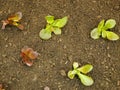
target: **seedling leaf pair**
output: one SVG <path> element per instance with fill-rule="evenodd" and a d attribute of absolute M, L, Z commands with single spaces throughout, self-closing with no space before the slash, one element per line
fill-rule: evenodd
<path fill-rule="evenodd" d="M 86 74 L 92 70 L 93 68 L 93 66 L 89 64 L 85 65 L 81 67 L 80 68 L 77 62 L 74 62 L 73 65 L 73 70 L 71 70 L 68 72 L 68 76 L 71 80 L 72 79 L 76 76 L 74 75 L 77 75 L 81 81 L 85 86 L 89 86 L 93 84 L 94 82 L 92 78 L 86 75 L 84 74 Z"/>
<path fill-rule="evenodd" d="M 116 24 L 116 21 L 114 19 L 110 19 L 105 22 L 105 20 L 103 20 L 99 23 L 97 28 L 94 28 L 91 32 L 91 36 L 93 39 L 97 39 L 101 37 L 100 36 L 104 38 L 107 38 L 108 40 L 112 40 L 112 41 L 120 39 L 119 38 L 119 36 L 113 32 L 107 30 L 114 28 Z"/>
<path fill-rule="evenodd" d="M 68 20 L 68 17 L 66 16 L 61 19 L 58 19 L 54 20 L 54 16 L 46 16 L 45 18 L 47 22 L 46 28 L 41 30 L 39 34 L 39 35 L 42 39 L 46 40 L 50 38 L 51 38 L 52 34 L 51 36 L 52 32 L 57 35 L 60 35 L 61 33 L 61 28 L 64 27 Z"/>

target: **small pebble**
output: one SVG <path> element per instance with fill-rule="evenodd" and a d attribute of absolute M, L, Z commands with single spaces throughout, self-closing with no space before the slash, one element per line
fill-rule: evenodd
<path fill-rule="evenodd" d="M 51 89 L 47 86 L 43 88 L 45 89 L 43 90 L 49 90 Z"/>
<path fill-rule="evenodd" d="M 12 43 L 9 43 L 10 48 L 12 45 Z"/>
<path fill-rule="evenodd" d="M 7 41 L 8 39 L 8 37 L 7 37 L 3 40 Z"/>
<path fill-rule="evenodd" d="M 97 18 L 99 19 L 103 16 L 98 15 Z"/>
<path fill-rule="evenodd" d="M 8 46 L 9 45 L 5 45 L 6 49 Z"/>
<path fill-rule="evenodd" d="M 71 55 L 69 56 L 68 57 L 69 61 L 72 61 L 73 56 Z"/>
<path fill-rule="evenodd" d="M 117 80 L 117 85 L 120 86 L 120 79 L 118 82 Z"/>
<path fill-rule="evenodd" d="M 65 44 L 63 47 L 63 49 L 66 49 L 67 48 Z"/>
<path fill-rule="evenodd" d="M 96 1 L 94 0 L 94 1 L 91 2 L 96 3 Z"/>
<path fill-rule="evenodd" d="M 108 51 L 110 48 L 108 45 L 107 47 Z"/>
<path fill-rule="evenodd" d="M 65 70 L 60 70 L 60 74 L 63 76 L 66 76 L 66 74 Z"/>
<path fill-rule="evenodd" d="M 57 43 L 59 43 L 63 40 L 61 38 L 57 40 Z"/>
<path fill-rule="evenodd" d="M 120 10 L 120 6 L 119 5 L 115 5 L 117 6 L 114 6 L 114 10 Z"/>
<path fill-rule="evenodd" d="M 110 67 L 106 66 L 104 67 L 107 69 Z"/>
<path fill-rule="evenodd" d="M 109 53 L 108 54 L 109 59 L 111 57 Z"/>
<path fill-rule="evenodd" d="M 37 75 L 34 75 L 32 79 L 32 81 L 36 81 L 37 79 Z"/>
<path fill-rule="evenodd" d="M 3 54 L 2 57 L 4 57 L 4 58 L 8 56 L 5 54 Z"/>
<path fill-rule="evenodd" d="M 4 13 L 2 12 L 4 11 L 0 11 L 0 14 Z"/>

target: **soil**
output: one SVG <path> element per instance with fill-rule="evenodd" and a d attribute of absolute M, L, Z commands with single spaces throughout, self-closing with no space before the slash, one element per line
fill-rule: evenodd
<path fill-rule="evenodd" d="M 117 23 L 116 27 L 112 30 L 120 36 L 120 0 L 0 0 L 0 20 L 4 20 L 11 14 L 19 11 L 23 13 L 23 17 L 21 22 L 25 27 L 24 32 L 13 26 L 7 26 L 5 30 L 0 30 L 0 81 L 4 86 L 5 90 L 44 90 L 45 87 L 51 90 L 120 90 L 120 40 L 116 41 L 110 41 L 105 39 L 99 38 L 101 39 L 95 40 L 91 39 L 90 34 L 91 30 L 98 25 L 99 22 L 103 19 L 107 20 L 107 19 L 111 18 L 115 19 Z M 62 35 L 56 35 L 52 34 L 52 38 L 48 40 L 44 40 L 40 39 L 39 34 L 40 30 L 46 26 L 46 22 L 44 17 L 48 15 L 53 15 L 57 18 L 61 18 L 65 16 L 69 16 L 69 20 L 66 26 L 62 30 Z M 71 81 L 67 76 L 67 72 L 72 69 L 72 65 L 75 61 L 79 63 L 80 67 L 86 64 L 92 64 L 94 67 L 92 71 L 88 75 L 94 79 L 94 85 L 87 87 L 81 84 L 80 80 L 76 77 Z M 29 67 L 21 63 L 20 51 L 24 46 L 28 46 L 32 48 L 38 52 L 39 56 L 34 62 L 33 66 Z M 0 23 L 0 26 L 2 26 L 2 23 Z"/>

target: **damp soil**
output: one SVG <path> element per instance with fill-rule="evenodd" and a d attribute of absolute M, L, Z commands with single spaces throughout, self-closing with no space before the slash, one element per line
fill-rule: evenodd
<path fill-rule="evenodd" d="M 107 19 L 111 18 L 115 19 L 117 23 L 116 27 L 112 30 L 120 36 L 120 0 L 0 0 L 0 20 L 3 20 L 11 14 L 19 11 L 23 13 L 23 17 L 21 21 L 25 28 L 26 29 L 22 31 L 17 28 L 13 26 L 7 26 L 4 30 L 0 30 L 0 84 L 1 82 L 6 90 L 44 90 L 44 87 L 49 87 L 50 90 L 120 90 L 120 41 L 109 41 L 105 39 L 99 38 L 101 39 L 95 40 L 91 39 L 90 35 L 90 31 L 103 19 L 107 20 Z M 46 23 L 44 17 L 48 15 L 53 15 L 57 18 L 61 18 L 65 16 L 70 16 L 67 24 L 62 30 L 62 34 L 57 36 L 53 34 L 51 39 L 45 41 L 45 40 L 40 39 L 39 34 L 40 30 L 45 27 Z M 88 75 L 94 79 L 94 85 L 87 87 L 81 84 L 80 80 L 76 77 L 71 81 L 67 76 L 67 72 L 72 69 L 72 65 L 75 61 L 79 63 L 80 66 L 87 64 L 92 64 L 94 67 L 92 71 Z M 20 52 L 24 46 L 28 46 L 36 50 L 39 54 L 38 58 L 34 62 L 33 66 L 29 67 L 21 63 Z M 0 23 L 0 26 L 2 26 L 2 23 Z"/>

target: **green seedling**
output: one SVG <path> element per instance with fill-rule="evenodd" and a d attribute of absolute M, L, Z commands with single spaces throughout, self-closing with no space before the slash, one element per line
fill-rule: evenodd
<path fill-rule="evenodd" d="M 71 70 L 68 72 L 68 76 L 71 80 L 72 79 L 76 76 L 74 75 L 77 75 L 81 81 L 85 86 L 89 86 L 93 84 L 94 82 L 92 78 L 86 75 L 84 74 L 86 74 L 92 70 L 93 68 L 93 66 L 89 64 L 85 65 L 81 67 L 80 68 L 77 62 L 74 62 L 73 65 L 73 70 Z"/>
<path fill-rule="evenodd" d="M 52 38 L 51 37 L 52 32 L 56 34 L 56 35 L 60 35 L 61 33 L 61 28 L 64 27 L 68 20 L 68 17 L 66 16 L 61 19 L 58 19 L 54 20 L 54 16 L 49 16 L 51 15 L 45 17 L 45 18 L 47 22 L 46 28 L 41 30 L 39 34 L 40 37 L 45 40 Z"/>
<path fill-rule="evenodd" d="M 105 20 L 103 20 L 99 23 L 97 28 L 94 28 L 91 32 L 91 37 L 94 39 L 99 39 L 100 37 L 104 38 L 108 38 L 106 39 L 114 41 L 119 39 L 119 36 L 118 35 L 111 31 L 108 31 L 111 29 L 115 27 L 116 23 L 117 22 L 113 19 L 110 19 L 105 22 Z"/>

